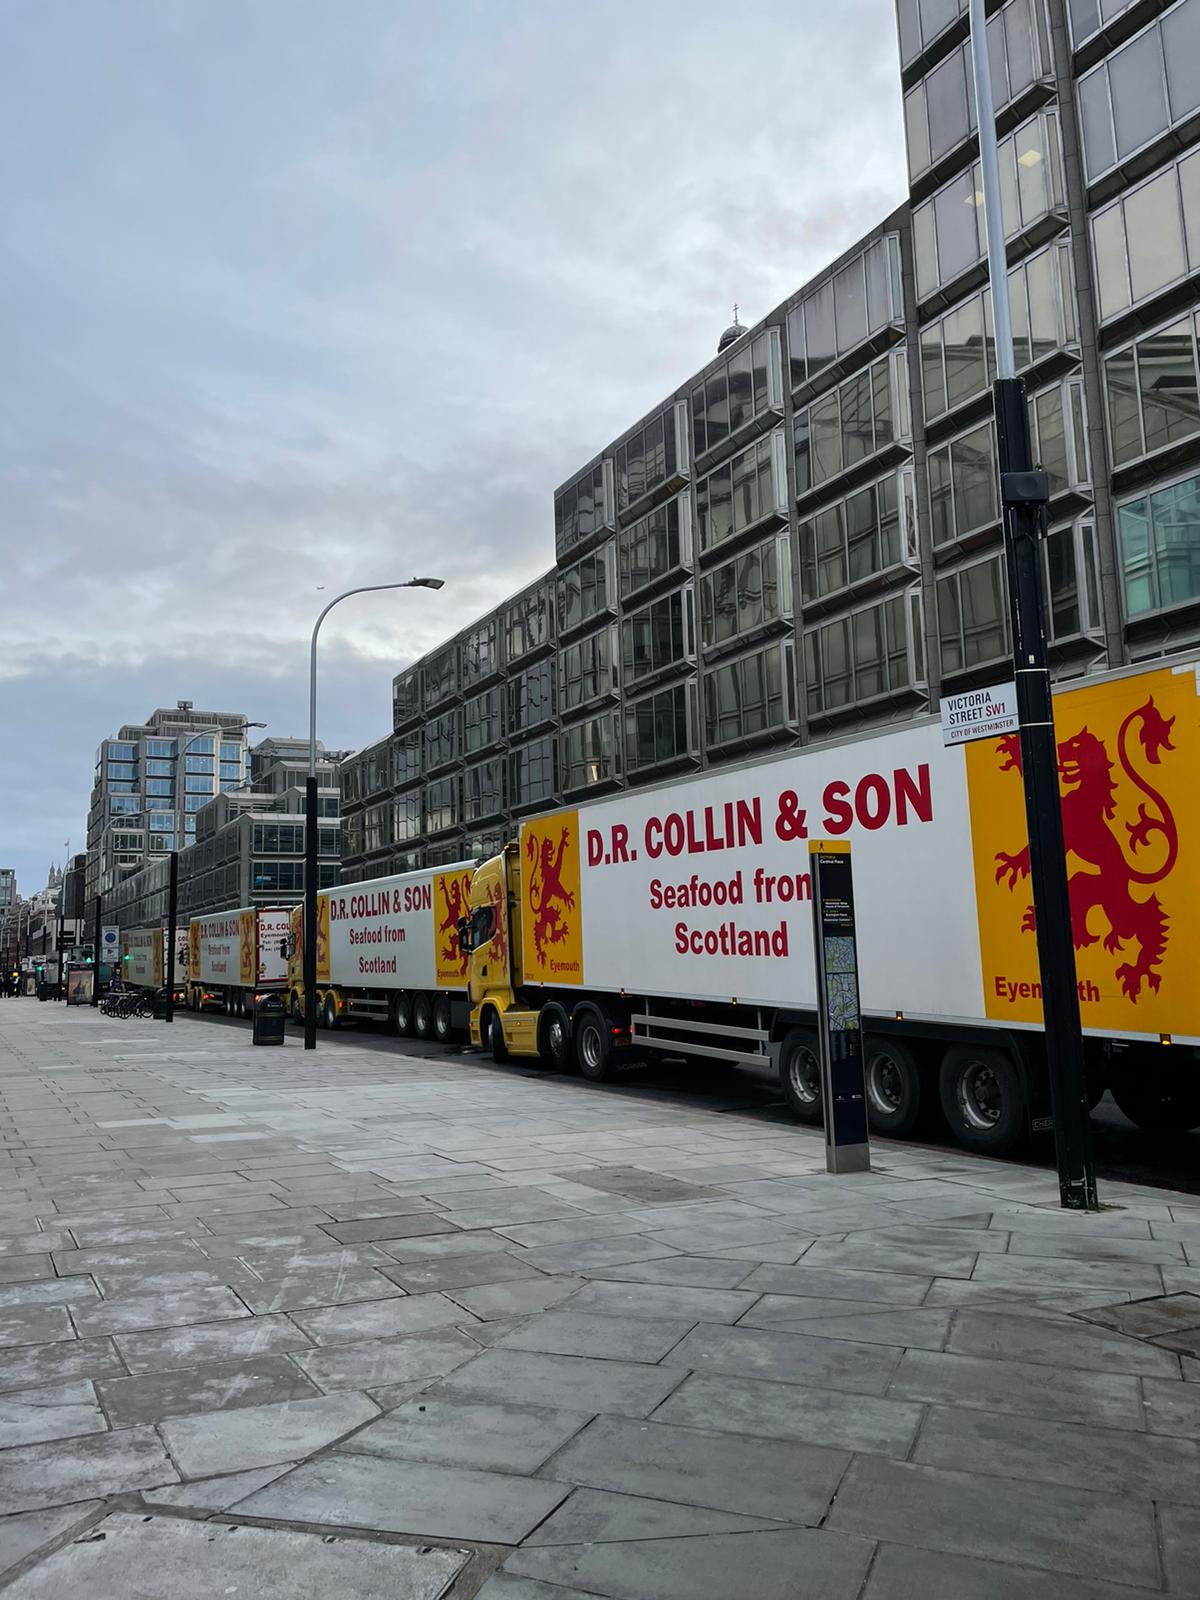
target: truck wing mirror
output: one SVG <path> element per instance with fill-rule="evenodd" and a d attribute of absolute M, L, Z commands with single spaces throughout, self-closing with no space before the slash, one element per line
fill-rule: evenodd
<path fill-rule="evenodd" d="M 472 948 L 471 927 L 470 917 L 463 917 L 458 920 L 457 925 L 458 942 L 460 951 L 469 954 Z"/>

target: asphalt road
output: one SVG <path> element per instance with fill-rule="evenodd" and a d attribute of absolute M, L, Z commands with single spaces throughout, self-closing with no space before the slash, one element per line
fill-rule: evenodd
<path fill-rule="evenodd" d="M 1128 1121 L 1107 1093 L 1091 1117 L 1098 1178 L 1154 1185 L 1184 1193 L 1200 1194 L 1200 1130 L 1170 1138 L 1147 1134 Z M 730 1102 L 723 1108 L 761 1116 L 764 1121 L 785 1123 L 791 1119 L 774 1078 L 761 1071 L 714 1066 L 701 1072 L 670 1061 L 658 1060 L 624 1070 L 618 1079 L 596 1091 L 634 1097 L 667 1095 L 682 1100 L 697 1098 Z M 402 1043 L 379 1028 L 362 1024 L 332 1033 L 318 1033 L 318 1049 L 334 1049 L 351 1038 L 365 1047 L 385 1052 L 396 1051 Z M 1037 1165 L 1054 1166 L 1054 1149 L 1051 1135 L 1038 1135 L 1016 1158 Z M 446 1052 L 434 1042 L 405 1039 L 402 1048 L 407 1055 L 444 1057 Z M 214 1026 L 249 1030 L 251 1023 L 207 1012 L 204 1019 Z M 495 1070 L 539 1074 L 541 1068 L 511 1063 Z M 949 1138 L 932 1136 L 914 1142 L 948 1146 Z M 458 1047 L 479 1058 L 471 1045 Z"/>

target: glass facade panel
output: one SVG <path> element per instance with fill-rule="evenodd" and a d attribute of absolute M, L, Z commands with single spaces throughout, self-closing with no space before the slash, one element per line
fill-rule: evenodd
<path fill-rule="evenodd" d="M 1107 320 L 1182 278 L 1189 271 L 1200 270 L 1200 154 L 1190 155 L 1153 177 L 1092 217 L 1092 244 L 1099 288 L 1101 319 Z"/>
<path fill-rule="evenodd" d="M 503 690 L 499 685 L 466 702 L 463 711 L 463 746 L 465 754 L 472 755 L 490 747 L 503 737 Z"/>
<path fill-rule="evenodd" d="M 912 556 L 911 474 L 907 469 L 871 484 L 801 522 L 799 532 L 801 559 L 802 599 L 807 603 L 884 572 Z"/>
<path fill-rule="evenodd" d="M 554 637 L 554 624 L 551 585 L 546 582 L 518 597 L 505 608 L 504 619 L 506 657 L 510 665 L 552 641 Z"/>
<path fill-rule="evenodd" d="M 492 616 L 476 626 L 463 639 L 461 647 L 462 686 L 468 688 L 487 680 L 500 670 L 501 664 L 499 632 L 499 619 Z"/>
<path fill-rule="evenodd" d="M 602 614 L 615 603 L 610 574 L 612 558 L 610 547 L 606 547 L 581 561 L 561 575 L 558 581 L 558 615 L 560 632 L 565 633 Z"/>
<path fill-rule="evenodd" d="M 450 711 L 427 721 L 424 731 L 426 767 L 430 770 L 452 763 L 460 758 L 462 751 L 461 726 L 458 711 Z M 373 784 L 371 792 L 376 792 Z"/>
<path fill-rule="evenodd" d="M 991 421 L 928 453 L 931 508 L 935 545 L 987 526 L 998 518 L 992 427 Z"/>
<path fill-rule="evenodd" d="M 601 462 L 587 469 L 577 478 L 558 492 L 555 497 L 555 524 L 556 552 L 560 557 L 576 545 L 584 542 L 599 532 L 612 526 L 613 518 L 608 474 L 605 463 Z"/>
<path fill-rule="evenodd" d="M 453 643 L 429 655 L 425 660 L 423 670 L 424 694 L 424 706 L 429 707 L 457 694 L 460 688 L 460 667 L 458 645 Z"/>
<path fill-rule="evenodd" d="M 464 823 L 470 824 L 501 814 L 505 808 L 504 773 L 504 757 L 498 757 L 464 768 L 462 779 L 462 806 Z"/>
<path fill-rule="evenodd" d="M 1200 598 L 1200 477 L 1193 477 L 1124 504 L 1118 508 L 1119 535 L 1126 611 L 1130 619 Z"/>
<path fill-rule="evenodd" d="M 1003 658 L 1007 650 L 1007 629 L 1002 558 L 994 556 L 939 578 L 936 585 L 940 646 L 943 672 L 950 673 L 983 665 Z"/>
<path fill-rule="evenodd" d="M 1195 0 L 1184 0 L 1161 18 L 1161 28 L 1168 85 L 1168 98 L 1172 122 L 1177 123 L 1200 106 L 1200 4 Z"/>
<path fill-rule="evenodd" d="M 584 721 L 562 731 L 561 740 L 563 768 L 563 790 L 567 792 L 602 784 L 619 777 L 620 763 L 620 750 L 615 712 Z"/>
<path fill-rule="evenodd" d="M 781 451 L 782 431 L 777 430 L 759 439 L 699 482 L 696 488 L 701 550 L 711 549 L 726 539 L 743 533 L 768 517 L 786 513 L 786 484 Z"/>
<path fill-rule="evenodd" d="M 607 629 L 561 648 L 558 656 L 560 675 L 560 701 L 564 715 L 593 701 L 615 693 L 616 687 L 612 646 L 612 629 Z"/>
<path fill-rule="evenodd" d="M 621 624 L 624 681 L 627 688 L 657 673 L 686 662 L 692 655 L 691 591 L 686 589 L 677 591 L 656 600 L 625 617 Z"/>
<path fill-rule="evenodd" d="M 625 755 L 627 772 L 634 773 L 695 754 L 690 724 L 688 685 L 679 683 L 625 707 Z"/>
<path fill-rule="evenodd" d="M 793 427 L 797 495 L 803 495 L 908 435 L 907 368 L 903 350 L 883 357 L 795 415 Z"/>
<path fill-rule="evenodd" d="M 459 825 L 461 818 L 461 789 L 458 775 L 431 781 L 424 790 L 424 812 L 426 833 L 434 833 L 447 831 Z M 370 849 L 369 839 L 366 847 Z"/>
<path fill-rule="evenodd" d="M 676 411 L 672 408 L 657 415 L 627 437 L 616 449 L 615 470 L 618 509 L 624 511 L 647 495 L 655 493 L 682 471 L 686 472 L 686 462 L 680 459 L 676 430 Z"/>
<path fill-rule="evenodd" d="M 1200 398 L 1198 394 L 1196 350 L 1193 319 L 1188 317 L 1140 340 L 1137 346 L 1138 391 L 1146 452 L 1153 452 L 1190 437 L 1200 430 Z"/>
<path fill-rule="evenodd" d="M 682 495 L 661 506 L 623 531 L 619 539 L 620 592 L 624 599 L 691 562 L 691 510 L 689 497 Z"/>
<path fill-rule="evenodd" d="M 555 736 L 549 736 L 515 748 L 509 754 L 509 790 L 510 804 L 515 807 L 523 807 L 534 804 L 544 804 L 553 800 L 557 789 L 557 748 Z"/>
<path fill-rule="evenodd" d="M 918 682 L 915 627 L 919 619 L 919 602 L 914 595 L 895 595 L 834 621 L 814 628 L 805 634 L 806 694 L 809 716 L 815 719 L 907 689 Z"/>
<path fill-rule="evenodd" d="M 753 341 L 743 341 L 730 356 L 692 389 L 692 418 L 694 455 L 699 456 L 722 445 L 745 425 L 782 407 L 781 339 L 777 328 L 762 331 Z"/>
<path fill-rule="evenodd" d="M 549 660 L 536 664 L 508 683 L 508 731 L 512 737 L 531 731 L 556 715 L 556 676 L 554 663 Z"/>
<path fill-rule="evenodd" d="M 772 540 L 704 574 L 700 581 L 701 635 L 704 646 L 719 645 L 750 634 L 757 629 L 791 615 L 792 607 L 789 546 L 786 540 Z"/>
<path fill-rule="evenodd" d="M 763 735 L 785 727 L 790 717 L 789 695 L 785 686 L 784 645 L 774 644 L 763 650 L 729 663 L 705 675 L 705 743 L 711 749 Z"/>
<path fill-rule="evenodd" d="M 1082 117 L 1085 163 L 1089 181 L 1094 181 L 1116 164 L 1144 148 L 1200 107 L 1200 0 L 1181 0 L 1171 10 L 1118 48 L 1080 81 L 1079 94 Z"/>

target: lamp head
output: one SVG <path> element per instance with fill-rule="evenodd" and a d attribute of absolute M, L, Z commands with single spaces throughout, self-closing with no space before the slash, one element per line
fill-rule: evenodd
<path fill-rule="evenodd" d="M 411 579 L 408 587 L 422 587 L 434 590 L 440 590 L 444 585 L 444 580 L 434 577 L 425 577 Z"/>

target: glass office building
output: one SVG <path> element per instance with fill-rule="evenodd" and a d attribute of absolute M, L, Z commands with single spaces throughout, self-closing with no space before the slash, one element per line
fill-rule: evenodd
<path fill-rule="evenodd" d="M 995 369 L 966 0 L 897 0 L 897 17 L 909 191 L 906 203 L 754 327 L 726 329 L 717 357 L 574 473 L 554 494 L 554 565 L 543 577 L 394 678 L 392 733 L 342 765 L 344 880 L 494 851 L 523 814 L 598 793 L 930 712 L 942 694 L 1008 677 L 1010 648 L 990 388 Z M 1177 653 L 1200 640 L 1200 0 L 1007 0 L 987 7 L 1013 328 L 1036 456 L 1051 477 L 1050 531 L 1043 550 L 1052 669 L 1060 679 Z"/>

